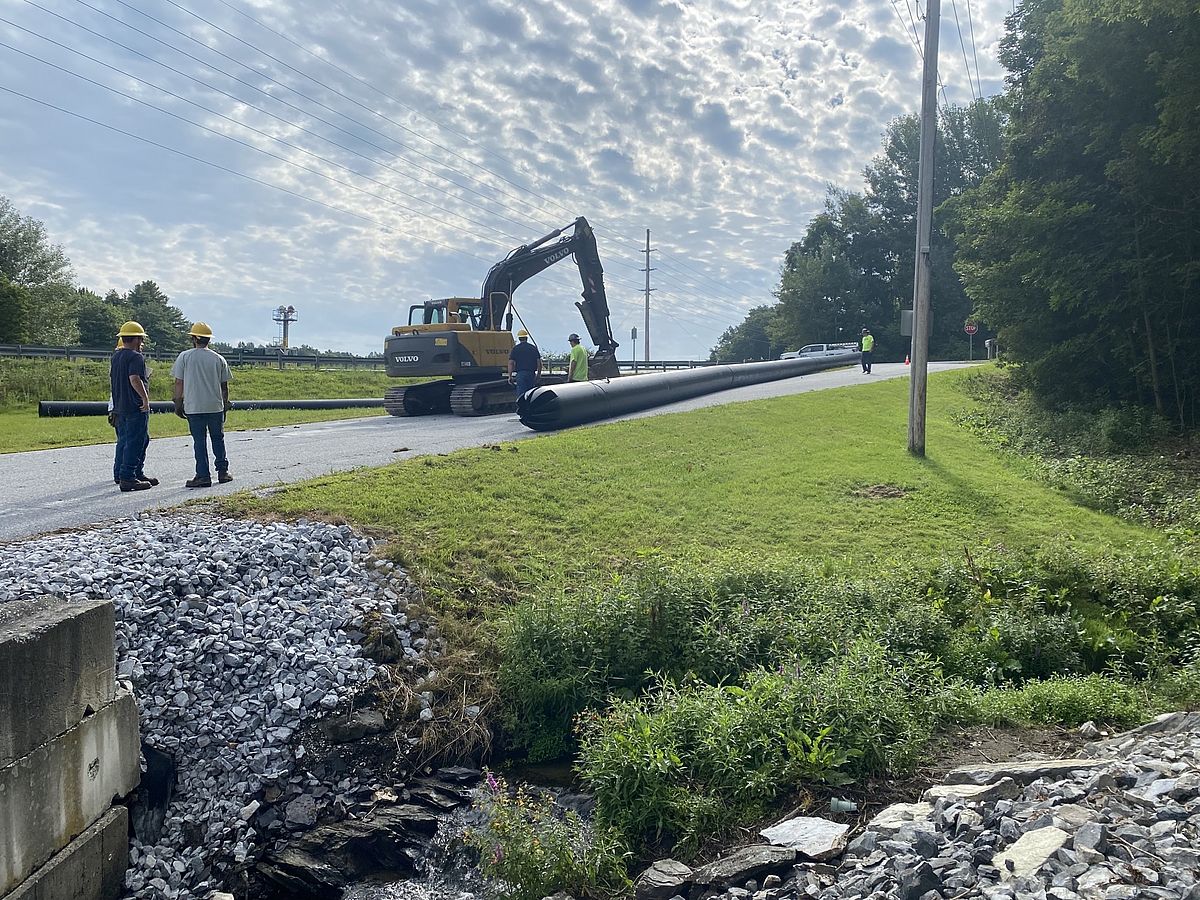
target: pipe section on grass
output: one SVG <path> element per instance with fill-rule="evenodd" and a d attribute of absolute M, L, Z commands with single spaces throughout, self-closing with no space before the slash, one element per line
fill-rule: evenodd
<path fill-rule="evenodd" d="M 344 399 L 286 400 L 249 400 L 232 402 L 232 410 L 296 409 L 311 410 L 366 408 L 382 408 L 384 404 L 383 398 L 349 398 Z M 107 415 L 108 405 L 106 401 L 39 401 L 38 410 L 39 417 L 51 417 Z M 151 401 L 151 413 L 174 413 L 174 404 L 170 401 Z"/>
<path fill-rule="evenodd" d="M 673 372 L 628 376 L 617 379 L 573 383 L 535 388 L 518 398 L 517 411 L 521 423 L 536 431 L 555 430 L 683 400 L 732 388 L 783 379 L 856 364 L 858 357 L 857 353 L 834 357 L 782 360 L 715 366 Z"/>

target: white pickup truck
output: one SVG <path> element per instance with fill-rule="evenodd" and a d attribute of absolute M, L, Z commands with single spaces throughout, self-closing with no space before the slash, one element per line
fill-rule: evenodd
<path fill-rule="evenodd" d="M 858 353 L 858 344 L 854 342 L 847 343 L 818 343 L 805 345 L 796 351 L 788 351 L 781 354 L 780 359 L 810 358 L 821 357 L 831 357 L 854 354 Z"/>

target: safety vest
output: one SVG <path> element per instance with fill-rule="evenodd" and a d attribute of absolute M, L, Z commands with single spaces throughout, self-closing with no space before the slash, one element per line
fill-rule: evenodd
<path fill-rule="evenodd" d="M 873 335 L 867 334 L 862 336 L 862 352 L 870 352 L 873 350 L 874 340 Z"/>

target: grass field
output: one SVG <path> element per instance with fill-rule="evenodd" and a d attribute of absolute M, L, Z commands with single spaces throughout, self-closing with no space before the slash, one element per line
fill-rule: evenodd
<path fill-rule="evenodd" d="M 0 453 L 6 453 L 110 442 L 114 440 L 113 430 L 103 417 L 40 418 L 37 414 L 38 400 L 107 400 L 109 393 L 107 363 L 4 359 L 0 361 Z M 382 397 L 387 388 L 402 383 L 379 372 L 356 370 L 273 369 L 262 367 L 235 368 L 230 389 L 231 399 L 321 399 Z M 225 430 L 229 431 L 384 414 L 382 410 L 349 409 L 345 410 L 278 410 L 230 412 Z M 168 437 L 188 434 L 186 422 L 172 415 L 151 415 L 150 423 L 151 437 Z M 153 400 L 170 400 L 173 384 L 167 363 L 154 363 L 151 374 L 151 395 Z"/>
<path fill-rule="evenodd" d="M 907 381 L 899 380 L 573 430 L 507 446 L 411 460 L 374 470 L 331 476 L 293 486 L 265 499 L 238 497 L 240 511 L 291 516 L 318 514 L 342 518 L 391 535 L 398 558 L 433 582 L 503 591 L 605 576 L 613 562 L 650 551 L 703 558 L 724 551 L 823 558 L 839 568 L 886 567 L 889 561 L 962 553 L 964 546 L 996 545 L 1031 549 L 1059 537 L 1096 550 L 1162 540 L 1156 533 L 1081 507 L 1060 491 L 1024 477 L 1021 470 L 952 420 L 969 401 L 958 391 L 959 373 L 931 377 L 927 459 L 916 459 L 905 452 Z"/>
<path fill-rule="evenodd" d="M 961 420 L 980 403 L 963 392 L 965 371 L 930 377 L 926 459 L 906 452 L 907 382 L 902 379 L 570 430 L 512 444 L 415 459 L 284 487 L 266 497 L 241 494 L 218 501 L 229 514 L 345 519 L 388 543 L 379 551 L 403 564 L 423 587 L 450 650 L 396 697 L 431 696 L 435 716 L 428 725 L 406 723 L 429 758 L 498 740 L 501 761 L 570 759 L 585 791 L 597 798 L 591 855 L 620 875 L 627 857 L 692 859 L 703 845 L 811 799 L 810 785 L 849 783 L 868 802 L 867 776 L 912 773 L 932 744 L 965 726 L 1074 727 L 1088 720 L 1123 726 L 1200 700 L 1200 668 L 1192 651 L 1200 597 L 1200 569 L 1173 536 L 1099 512 L 1039 477 L 1030 461 L 995 449 Z M 558 818 L 519 804 L 485 809 L 487 843 L 509 867 L 497 875 L 546 870 L 544 847 L 526 836 L 553 833 Z M 572 850 L 560 849 L 563 871 L 582 864 Z M 531 898 L 565 887 L 561 880 L 539 885 Z"/>

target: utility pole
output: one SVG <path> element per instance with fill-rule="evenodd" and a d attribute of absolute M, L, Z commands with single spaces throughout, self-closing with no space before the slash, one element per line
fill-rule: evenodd
<path fill-rule="evenodd" d="M 650 294 L 652 290 L 650 286 L 650 274 L 653 270 L 650 265 L 650 255 L 653 250 L 650 245 L 650 231 L 649 227 L 646 231 L 646 247 L 644 251 L 646 258 L 645 277 L 645 314 L 643 335 L 644 351 L 644 361 L 650 362 Z"/>
<path fill-rule="evenodd" d="M 932 211 L 937 107 L 936 102 L 940 0 L 927 0 L 926 13 L 918 186 L 918 201 L 913 310 L 913 329 L 910 358 L 911 368 L 908 431 L 908 451 L 917 456 L 925 456 L 928 347 L 930 328 L 930 294 Z"/>

